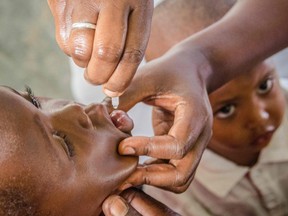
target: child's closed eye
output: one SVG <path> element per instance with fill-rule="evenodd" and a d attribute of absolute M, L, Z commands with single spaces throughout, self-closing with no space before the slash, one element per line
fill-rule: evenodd
<path fill-rule="evenodd" d="M 29 86 L 26 85 L 25 88 L 27 94 L 31 103 L 37 108 L 40 109 L 41 107 L 41 105 L 39 101 L 34 95 L 33 91 L 32 90 Z"/>

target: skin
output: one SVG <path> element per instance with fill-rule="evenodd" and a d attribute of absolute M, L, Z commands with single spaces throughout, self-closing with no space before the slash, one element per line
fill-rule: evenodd
<path fill-rule="evenodd" d="M 217 0 L 217 4 L 212 0 L 180 0 L 176 1 L 170 0 L 166 0 L 155 8 L 152 21 L 150 38 L 145 55 L 145 60 L 150 61 L 162 56 L 166 52 L 178 43 L 190 36 L 207 27 L 214 23 L 223 17 L 231 8 L 235 4 L 236 0 Z"/>
<path fill-rule="evenodd" d="M 28 193 L 31 200 L 38 204 L 40 215 L 45 215 L 49 213 L 53 215 L 98 215 L 101 211 L 101 204 L 108 195 L 115 193 L 120 184 L 133 172 L 137 163 L 137 157 L 125 157 L 117 155 L 117 144 L 130 135 L 124 132 L 132 129 L 133 123 L 124 112 L 116 111 L 110 115 L 106 106 L 99 104 L 93 104 L 85 106 L 71 102 L 44 98 L 35 98 L 41 103 L 42 109 L 35 107 L 26 93 L 18 93 L 6 87 L 0 87 L 0 97 L 1 109 L 0 113 L 1 123 L 0 129 L 1 133 L 1 150 L 0 155 L 1 179 L 0 186 L 2 190 L 9 186 L 18 187 L 23 187 Z M 7 186 L 7 179 L 11 180 Z"/>
<path fill-rule="evenodd" d="M 176 216 L 180 215 L 169 208 L 138 189 L 131 188 L 121 193 L 122 197 L 113 195 L 106 199 L 103 205 L 103 211 L 106 216 L 117 216 L 121 215 L 132 216 L 142 216 L 140 215 L 147 216 L 155 215 Z M 113 205 L 115 208 L 110 209 Z"/>
<path fill-rule="evenodd" d="M 208 147 L 218 154 L 240 165 L 247 166 L 251 166 L 256 163 L 261 150 L 268 145 L 275 131 L 278 128 L 282 121 L 286 105 L 284 95 L 281 89 L 275 69 L 267 60 L 266 62 L 261 63 L 250 72 L 244 73 L 209 95 L 210 102 L 213 110 L 214 118 L 213 129 L 214 133 Z"/>
<path fill-rule="evenodd" d="M 257 64 L 288 45 L 288 30 L 286 26 L 288 2 L 283 0 L 272 1 L 268 0 L 245 0 L 237 2 L 233 8 L 222 18 L 204 30 L 196 33 L 174 46 L 162 56 L 150 62 L 138 70 L 131 85 L 120 99 L 119 109 L 127 110 L 141 100 L 155 106 L 158 114 L 154 119 L 156 126 L 155 131 L 157 136 L 149 138 L 145 137 L 132 137 L 124 140 L 120 143 L 119 150 L 120 154 L 139 155 L 145 155 L 168 160 L 168 161 L 138 168 L 136 174 L 127 180 L 127 185 L 136 185 L 147 184 L 152 185 L 176 192 L 182 192 L 186 190 L 192 179 L 202 154 L 210 139 L 212 128 L 212 115 L 208 94 L 212 92 L 228 81 L 245 71 L 249 71 Z M 246 16 L 247 13 L 254 16 Z M 269 19 L 269 25 L 266 24 Z M 245 32 L 244 36 L 241 32 Z"/>
<path fill-rule="evenodd" d="M 265 61 L 256 66 L 254 69 L 248 72 L 243 72 L 240 76 L 224 85 L 209 95 L 209 99 L 213 110 L 213 135 L 208 145 L 209 148 L 218 154 L 242 166 L 252 166 L 256 163 L 261 150 L 268 145 L 274 133 L 280 125 L 284 115 L 286 104 L 283 92 L 280 86 L 277 74 L 273 65 L 270 61 Z M 127 215 L 178 215 L 166 206 L 138 190 L 130 189 L 120 196 L 113 195 L 106 199 L 103 205 L 103 210 L 106 216 Z"/>
<path fill-rule="evenodd" d="M 205 147 L 211 135 L 212 126 L 208 124 L 212 121 L 211 106 L 208 99 L 208 95 L 227 82 L 244 72 L 250 70 L 268 57 L 288 46 L 288 28 L 286 28 L 288 16 L 287 10 L 288 6 L 288 1 L 284 0 L 241 0 L 221 19 L 204 30 L 195 34 L 172 47 L 161 49 L 161 42 L 159 49 L 164 55 L 150 62 L 138 70 L 131 84 L 126 91 L 120 98 L 120 109 L 128 109 L 140 101 L 149 101 L 159 110 L 159 114 L 155 121 L 161 122 L 156 129 L 160 135 L 161 143 L 158 136 L 150 138 L 142 137 L 134 137 L 124 140 L 120 143 L 119 150 L 121 154 L 158 156 L 158 158 L 168 158 L 168 160 L 160 161 L 152 166 L 148 165 L 144 168 L 138 168 L 136 174 L 128 179 L 126 183 L 132 185 L 137 185 L 145 183 L 178 192 L 184 191 L 189 185 Z M 134 152 L 124 151 L 130 147 L 134 148 Z M 162 143 L 167 143 L 166 148 L 162 148 Z M 179 166 L 175 165 L 172 161 L 177 162 Z M 163 180 L 157 179 L 158 174 Z M 185 162 L 187 158 L 191 159 Z"/>
<path fill-rule="evenodd" d="M 133 185 L 145 183 L 160 187 L 164 189 L 179 193 L 185 191 L 194 177 L 194 173 L 201 157 L 202 152 L 206 146 L 211 136 L 212 120 L 212 112 L 209 107 L 209 101 L 207 93 L 203 92 L 204 81 L 195 73 L 191 73 L 191 71 L 199 71 L 203 69 L 201 64 L 199 69 L 187 66 L 189 56 L 183 56 L 180 49 L 175 52 L 169 49 L 177 44 L 177 43 L 194 34 L 218 20 L 232 7 L 234 1 L 219 1 L 216 9 L 214 8 L 209 16 L 204 15 L 209 11 L 213 1 L 207 0 L 205 2 L 178 0 L 180 1 L 165 1 L 156 8 L 152 22 L 151 36 L 145 56 L 150 62 L 145 66 L 139 69 L 132 85 L 122 97 L 124 106 L 120 107 L 128 110 L 130 103 L 138 99 L 136 97 L 142 97 L 144 102 L 154 106 L 153 111 L 153 123 L 154 131 L 156 136 L 151 138 L 137 137 L 133 137 L 122 141 L 119 148 L 119 152 L 123 154 L 128 153 L 127 146 L 133 146 L 133 150 L 138 154 L 147 154 L 156 158 L 167 159 L 166 161 L 158 160 L 140 167 L 126 182 L 123 188 Z M 195 56 L 194 60 L 195 62 L 197 57 L 200 61 L 206 62 L 204 56 Z M 197 125 L 193 124 L 193 122 L 203 122 L 202 128 Z M 194 137 L 191 131 L 201 135 Z M 137 95 L 136 93 L 139 89 L 144 91 Z M 195 101 L 199 101 L 196 108 Z M 131 97 L 136 98 L 131 101 Z M 190 108 L 195 106 L 195 110 Z M 176 76 L 175 71 L 178 72 Z"/>
<path fill-rule="evenodd" d="M 105 94 L 111 97 L 119 96 L 127 87 L 131 81 L 135 73 L 137 68 L 144 56 L 149 37 L 153 8 L 153 0 L 144 0 L 146 1 L 133 0 L 48 0 L 49 6 L 54 17 L 56 32 L 56 39 L 60 47 L 67 55 L 71 56 L 76 64 L 81 67 L 86 68 L 85 75 L 86 80 L 96 85 L 103 84 L 103 89 Z M 88 22 L 96 24 L 96 30 L 86 29 L 71 29 L 73 22 Z"/>

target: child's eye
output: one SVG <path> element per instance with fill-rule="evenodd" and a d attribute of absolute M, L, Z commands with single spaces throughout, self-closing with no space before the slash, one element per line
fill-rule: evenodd
<path fill-rule="evenodd" d="M 272 89 L 273 85 L 273 78 L 269 78 L 265 80 L 259 85 L 259 86 L 257 90 L 259 92 L 257 93 L 264 94 L 268 92 Z"/>
<path fill-rule="evenodd" d="M 40 109 L 41 107 L 41 105 L 37 98 L 35 97 L 33 92 L 31 88 L 30 87 L 26 85 L 25 88 L 27 94 L 31 102 L 36 108 Z"/>
<path fill-rule="evenodd" d="M 54 132 L 53 133 L 53 137 L 57 139 L 60 143 L 63 148 L 66 152 L 68 156 L 68 157 L 72 157 L 76 155 L 75 154 L 74 146 L 67 136 L 67 135 L 61 132 L 57 131 L 56 131 Z"/>
<path fill-rule="evenodd" d="M 235 110 L 235 105 L 227 105 L 223 107 L 217 111 L 216 116 L 218 118 L 222 119 L 227 118 L 234 114 Z"/>

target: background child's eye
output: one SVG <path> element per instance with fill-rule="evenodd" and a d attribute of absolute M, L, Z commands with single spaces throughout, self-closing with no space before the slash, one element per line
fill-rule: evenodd
<path fill-rule="evenodd" d="M 268 92 L 272 89 L 273 85 L 273 79 L 271 78 L 268 79 L 262 82 L 259 86 L 257 91 L 259 92 L 257 93 L 264 94 Z"/>
<path fill-rule="evenodd" d="M 221 109 L 217 111 L 216 116 L 217 118 L 221 118 L 222 119 L 227 118 L 234 114 L 235 110 L 235 105 L 227 105 L 221 108 Z"/>

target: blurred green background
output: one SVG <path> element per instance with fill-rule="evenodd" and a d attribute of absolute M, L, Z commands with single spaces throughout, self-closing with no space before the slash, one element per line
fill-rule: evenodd
<path fill-rule="evenodd" d="M 70 88 L 70 75 L 68 59 L 66 55 L 61 51 L 56 42 L 53 18 L 48 6 L 47 1 L 31 0 L 0 0 L 0 85 L 8 85 L 22 91 L 25 84 L 29 85 L 36 95 L 50 96 L 62 98 L 72 98 Z"/>

